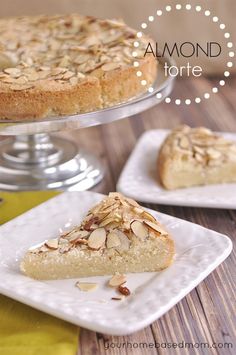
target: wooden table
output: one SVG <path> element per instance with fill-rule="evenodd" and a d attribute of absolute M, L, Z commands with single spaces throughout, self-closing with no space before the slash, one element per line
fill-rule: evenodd
<path fill-rule="evenodd" d="M 107 354 L 133 354 L 137 355 L 154 354 L 213 354 L 228 355 L 236 353 L 236 323 L 235 316 L 236 310 L 234 280 L 235 282 L 235 250 L 226 260 L 196 288 L 166 314 L 147 328 L 126 337 L 111 336 L 95 333 L 89 330 L 81 329 L 78 354 Z M 85 147 L 94 151 L 102 159 L 106 169 L 106 175 L 104 181 L 93 190 L 105 193 L 115 190 L 118 178 L 126 161 L 135 145 L 137 140 L 144 131 L 155 128 L 173 128 L 178 125 L 184 123 L 194 126 L 204 125 L 216 131 L 236 131 L 236 76 L 218 93 L 199 105 L 195 104 L 188 106 L 183 105 L 179 106 L 163 103 L 135 117 L 110 124 L 84 130 L 73 133 L 74 137 Z M 151 208 L 201 225 L 227 235 L 236 241 L 236 211 L 229 210 L 190 208 L 153 205 L 145 205 Z M 217 83 L 217 79 L 185 80 L 177 82 L 172 96 L 189 97 L 195 97 L 211 90 L 212 86 Z M 234 348 L 210 348 L 197 348 L 187 349 L 177 348 L 161 349 L 137 347 L 136 343 L 179 343 L 183 342 L 196 344 L 208 342 L 210 346 L 214 343 L 234 343 Z M 133 344 L 133 348 L 129 347 L 117 348 L 128 342 Z M 105 349 L 110 345 L 109 349 Z"/>
<path fill-rule="evenodd" d="M 235 314 L 236 309 L 235 298 L 235 251 L 233 251 L 227 260 L 223 263 L 196 288 L 166 314 L 150 326 L 140 331 L 125 337 L 110 336 L 81 329 L 78 351 L 78 355 L 87 355 L 104 354 L 108 355 L 129 354 L 141 355 L 164 354 L 209 354 L 232 355 L 236 353 L 235 334 L 236 325 Z M 106 175 L 104 181 L 93 190 L 104 193 L 115 190 L 119 175 L 137 140 L 144 131 L 155 128 L 173 128 L 178 125 L 184 123 L 194 126 L 204 125 L 218 131 L 236 131 L 236 77 L 230 80 L 228 85 L 221 89 L 219 94 L 212 96 L 210 100 L 203 101 L 200 105 L 194 104 L 187 106 L 183 105 L 179 106 L 164 103 L 131 119 L 127 119 L 114 123 L 66 134 L 72 134 L 75 140 L 98 155 L 106 167 Z M 153 205 L 145 205 L 151 208 L 204 226 L 230 236 L 234 242 L 236 238 L 236 211 L 229 210 L 190 208 Z M 197 96 L 210 90 L 217 81 L 217 79 L 202 79 L 194 80 L 183 80 L 176 83 L 173 97 L 188 97 Z M 206 343 L 210 346 L 214 343 L 232 343 L 235 348 L 228 348 L 226 344 L 224 348 L 200 348 L 200 343 Z M 183 342 L 195 344 L 195 348 L 163 348 L 170 343 L 181 343 Z M 160 343 L 163 347 L 157 349 L 148 344 L 156 344 Z M 139 348 L 135 347 L 142 342 Z"/>

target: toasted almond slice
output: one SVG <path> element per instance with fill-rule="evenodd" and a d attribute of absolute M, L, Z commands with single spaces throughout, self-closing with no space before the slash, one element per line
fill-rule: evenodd
<path fill-rule="evenodd" d="M 21 74 L 21 70 L 18 68 L 8 68 L 4 69 L 4 72 L 13 76 L 17 76 Z"/>
<path fill-rule="evenodd" d="M 76 230 L 72 231 L 68 236 L 65 237 L 70 241 L 73 241 L 74 239 L 81 238 L 86 238 L 89 234 L 89 232 L 88 231 L 80 230 Z"/>
<path fill-rule="evenodd" d="M 45 246 L 49 248 L 50 249 L 54 250 L 58 249 L 58 239 L 49 239 L 51 240 L 47 240 L 45 243 Z"/>
<path fill-rule="evenodd" d="M 148 236 L 148 230 L 143 223 L 137 220 L 136 220 L 132 222 L 130 226 L 133 233 L 141 240 L 145 240 Z"/>
<path fill-rule="evenodd" d="M 81 238 L 77 238 L 77 239 L 73 241 L 73 244 L 86 245 L 88 244 L 88 241 L 85 239 Z"/>
<path fill-rule="evenodd" d="M 113 300 L 120 301 L 124 299 L 124 298 L 123 294 L 121 297 L 112 297 L 111 300 Z"/>
<path fill-rule="evenodd" d="M 123 284 L 127 281 L 126 276 L 127 275 L 123 275 L 117 274 L 115 275 L 109 280 L 108 285 L 112 287 L 117 287 Z"/>
<path fill-rule="evenodd" d="M 203 148 L 196 146 L 193 147 L 193 148 L 195 152 L 200 154 L 204 156 L 205 154 L 205 150 Z"/>
<path fill-rule="evenodd" d="M 98 250 L 103 246 L 106 240 L 106 232 L 104 228 L 97 228 L 91 233 L 88 239 L 88 245 L 91 249 Z"/>
<path fill-rule="evenodd" d="M 217 150 L 213 148 L 208 148 L 207 151 L 207 153 L 211 159 L 219 159 L 221 156 L 222 155 L 221 152 L 220 152 Z"/>
<path fill-rule="evenodd" d="M 107 244 L 106 242 L 107 248 L 111 248 L 120 246 L 121 242 L 120 244 L 120 239 L 116 232 L 110 232 L 107 237 Z"/>
<path fill-rule="evenodd" d="M 110 218 L 105 218 L 99 225 L 99 227 L 103 227 L 106 226 L 111 223 L 115 221 L 115 218 L 113 217 L 108 217 Z"/>
<path fill-rule="evenodd" d="M 74 77 L 75 73 L 71 71 L 68 71 L 64 74 L 63 75 L 62 79 L 65 80 L 69 79 L 73 77 Z"/>
<path fill-rule="evenodd" d="M 164 235 L 168 235 L 168 232 L 166 231 L 159 225 L 150 221 L 144 221 L 144 225 L 145 224 L 150 228 L 156 232 L 161 233 L 159 234 L 166 236 Z"/>
<path fill-rule="evenodd" d="M 79 282 L 76 282 L 75 286 L 79 288 L 82 291 L 86 292 L 90 292 L 96 290 L 98 286 L 98 284 L 94 283 L 83 282 L 77 281 Z"/>
<path fill-rule="evenodd" d="M 195 155 L 195 160 L 196 158 L 197 162 L 202 163 L 204 162 L 204 158 L 201 154 L 197 153 Z"/>
<path fill-rule="evenodd" d="M 120 241 L 120 243 L 121 243 L 119 247 L 116 247 L 116 250 L 122 252 L 122 251 L 126 251 L 129 250 L 130 246 L 130 241 L 128 237 L 124 233 L 117 229 L 115 229 L 114 232 L 116 232 L 119 237 Z"/>
<path fill-rule="evenodd" d="M 190 145 L 188 138 L 186 136 L 182 136 L 179 142 L 180 147 L 184 149 L 188 149 Z"/>
<path fill-rule="evenodd" d="M 149 220 L 153 222 L 155 222 L 156 221 L 154 217 L 149 213 L 147 211 L 143 211 L 142 217 L 145 219 Z"/>
<path fill-rule="evenodd" d="M 101 69 L 106 72 L 109 71 L 117 69 L 121 66 L 120 65 L 119 63 L 114 63 L 110 62 L 112 63 L 107 63 L 102 66 Z"/>
<path fill-rule="evenodd" d="M 127 198 L 126 196 L 125 201 L 126 201 L 133 207 L 139 207 L 140 209 L 140 205 L 134 200 L 130 198 Z"/>
<path fill-rule="evenodd" d="M 144 210 L 142 208 L 138 207 L 134 207 L 134 212 L 138 213 L 139 214 L 143 214 Z"/>

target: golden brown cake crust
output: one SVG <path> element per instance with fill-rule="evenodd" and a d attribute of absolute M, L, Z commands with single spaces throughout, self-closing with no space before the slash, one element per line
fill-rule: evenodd
<path fill-rule="evenodd" d="M 44 16 L 0 19 L 0 118 L 13 120 L 40 118 L 73 114 L 92 111 L 113 105 L 127 100 L 145 91 L 154 82 L 157 72 L 157 61 L 152 55 L 144 56 L 144 50 L 150 39 L 145 36 L 139 39 L 140 45 L 136 50 L 139 68 L 142 73 L 142 80 L 146 80 L 147 84 L 143 86 L 140 79 L 136 74 L 137 69 L 133 65 L 134 60 L 132 53 L 134 49 L 133 43 L 136 38 L 136 31 L 131 29 L 122 22 L 111 20 L 101 20 L 74 14 L 65 16 Z"/>
<path fill-rule="evenodd" d="M 201 185 L 236 182 L 236 144 L 232 142 L 204 127 L 192 128 L 185 125 L 177 128 L 169 134 L 163 143 L 158 154 L 157 164 L 158 176 L 161 183 L 165 188 L 171 190 L 179 188 Z"/>

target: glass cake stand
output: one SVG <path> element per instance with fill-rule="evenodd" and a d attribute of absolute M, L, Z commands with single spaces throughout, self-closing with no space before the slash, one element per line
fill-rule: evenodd
<path fill-rule="evenodd" d="M 153 87 L 153 93 L 147 92 L 139 96 L 124 103 L 104 109 L 93 112 L 62 117 L 56 117 L 39 120 L 12 121 L 0 120 L 0 135 L 11 136 L 11 138 L 5 139 L 0 142 L 0 190 L 19 191 L 28 190 L 69 189 L 75 189 L 78 191 L 86 190 L 91 188 L 101 181 L 104 175 L 104 169 L 100 161 L 92 154 L 78 147 L 73 141 L 63 138 L 55 136 L 51 136 L 49 133 L 67 130 L 73 130 L 108 123 L 137 114 L 150 108 L 159 103 L 169 95 L 173 86 L 173 77 L 165 77 L 163 67 L 163 62 L 168 62 L 169 65 L 174 65 L 171 59 L 164 58 L 159 65 L 158 75 Z M 160 99 L 156 97 L 157 93 L 162 94 Z"/>

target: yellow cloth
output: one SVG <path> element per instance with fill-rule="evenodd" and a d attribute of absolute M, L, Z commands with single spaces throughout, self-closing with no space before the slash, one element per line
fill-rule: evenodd
<path fill-rule="evenodd" d="M 78 328 L 75 326 L 27 306 L 4 296 L 0 295 L 0 355 L 75 355 L 78 341 Z M 3 198 L 4 202 L 0 204 L 0 224 L 4 223 L 29 209 L 58 194 L 58 192 L 50 192 L 26 192 L 12 193 L 0 192 L 0 198 Z"/>

